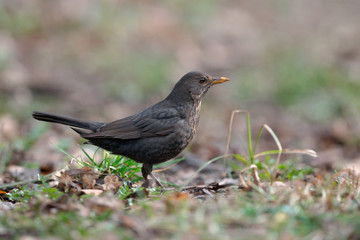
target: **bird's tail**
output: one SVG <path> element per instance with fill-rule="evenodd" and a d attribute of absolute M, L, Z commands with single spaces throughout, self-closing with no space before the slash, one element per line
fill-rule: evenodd
<path fill-rule="evenodd" d="M 37 119 L 38 120 L 48 122 L 57 123 L 74 127 L 79 128 L 95 131 L 103 125 L 104 125 L 104 123 L 82 120 L 71 117 L 56 114 L 52 114 L 43 112 L 39 112 L 35 111 L 32 114 L 33 118 Z"/>

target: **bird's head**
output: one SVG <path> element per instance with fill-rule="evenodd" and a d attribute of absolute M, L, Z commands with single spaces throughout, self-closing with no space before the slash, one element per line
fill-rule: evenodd
<path fill-rule="evenodd" d="M 171 95 L 175 93 L 180 96 L 181 95 L 185 96 L 183 95 L 187 95 L 191 97 L 192 99 L 197 100 L 201 100 L 211 86 L 222 83 L 228 81 L 229 81 L 229 79 L 224 77 L 213 77 L 205 73 L 203 73 L 198 71 L 194 71 L 186 74 L 178 81 L 173 90 Z"/>

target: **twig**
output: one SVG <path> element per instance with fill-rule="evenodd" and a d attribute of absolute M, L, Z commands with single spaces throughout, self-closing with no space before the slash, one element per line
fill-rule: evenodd
<path fill-rule="evenodd" d="M 11 188 L 11 189 L 18 186 L 27 184 L 32 183 L 43 183 L 38 179 L 33 179 L 31 180 L 21 181 L 8 184 L 2 185 L 1 184 L 0 189 L 7 189 Z M 45 179 L 47 180 L 55 173 L 57 172 L 54 172 L 44 176 Z"/>

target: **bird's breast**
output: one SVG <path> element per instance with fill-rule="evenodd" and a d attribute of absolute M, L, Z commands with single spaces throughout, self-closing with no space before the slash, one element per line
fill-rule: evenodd
<path fill-rule="evenodd" d="M 177 123 L 180 125 L 175 129 L 179 130 L 178 134 L 184 136 L 189 141 L 191 140 L 196 132 L 196 130 L 199 120 L 200 113 L 201 103 L 199 100 L 198 102 L 194 102 L 194 103 L 183 106 L 179 109 L 178 110 L 183 119 Z"/>
<path fill-rule="evenodd" d="M 193 109 L 192 107 L 189 119 L 189 123 L 192 129 L 192 134 L 194 134 L 196 133 L 196 129 L 199 121 L 200 116 L 201 102 L 197 103 L 199 104 L 194 104 Z"/>

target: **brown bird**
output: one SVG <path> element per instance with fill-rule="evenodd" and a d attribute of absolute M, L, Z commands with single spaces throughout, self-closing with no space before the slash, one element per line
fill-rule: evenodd
<path fill-rule="evenodd" d="M 152 173 L 153 165 L 164 162 L 175 157 L 189 144 L 195 133 L 199 120 L 201 101 L 203 97 L 211 86 L 228 81 L 228 78 L 222 77 L 212 77 L 202 72 L 194 71 L 186 74 L 178 81 L 171 92 L 165 99 L 154 105 L 147 108 L 139 113 L 122 119 L 107 123 L 81 120 L 71 117 L 41 112 L 33 111 L 33 117 L 38 120 L 62 124 L 74 127 L 72 129 L 78 133 L 90 143 L 118 155 L 122 155 L 132 159 L 137 162 L 143 163 L 142 174 L 145 180 L 144 185 L 148 184 L 148 176 L 151 176 L 159 186 L 163 187 L 162 185 Z"/>

